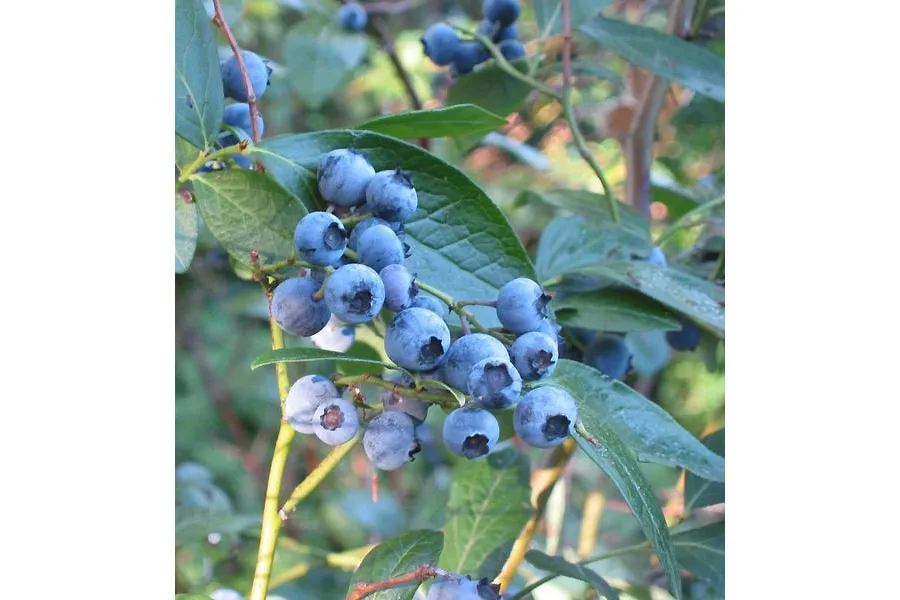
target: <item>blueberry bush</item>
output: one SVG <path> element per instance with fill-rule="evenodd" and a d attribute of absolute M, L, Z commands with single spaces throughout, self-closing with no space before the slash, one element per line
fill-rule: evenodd
<path fill-rule="evenodd" d="M 724 3 L 719 0 L 514 0 L 337 2 L 333 0 L 176 0 L 175 96 L 176 450 L 175 596 L 187 599 L 379 599 L 724 598 Z"/>

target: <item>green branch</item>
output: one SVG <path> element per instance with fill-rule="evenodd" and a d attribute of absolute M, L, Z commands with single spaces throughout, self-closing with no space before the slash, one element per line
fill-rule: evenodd
<path fill-rule="evenodd" d="M 304 479 L 293 491 L 279 512 L 280 519 L 285 522 L 291 513 L 296 509 L 297 505 L 305 499 L 313 491 L 350 451 L 362 437 L 363 430 L 361 427 L 351 440 L 334 448 Z"/>
<path fill-rule="evenodd" d="M 503 334 L 492 330 L 480 323 L 472 313 L 463 307 L 467 305 L 494 306 L 495 301 L 468 300 L 462 301 L 456 301 L 449 295 L 417 279 L 416 278 L 415 284 L 419 289 L 433 295 L 440 300 L 447 304 L 451 311 L 455 312 L 462 319 L 469 323 L 472 327 L 481 332 L 496 338 L 506 344 L 510 344 L 512 341 L 509 336 Z"/>
<path fill-rule="evenodd" d="M 453 409 L 458 407 L 459 403 L 453 395 L 429 391 L 422 389 L 403 387 L 368 373 L 360 375 L 339 377 L 333 379 L 335 384 L 344 386 L 357 385 L 363 383 L 367 383 L 390 390 L 402 396 L 415 398 L 427 401 L 434 404 L 438 404 L 445 408 Z"/>

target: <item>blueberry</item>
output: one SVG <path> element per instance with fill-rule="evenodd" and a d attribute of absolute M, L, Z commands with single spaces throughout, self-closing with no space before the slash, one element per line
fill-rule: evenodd
<path fill-rule="evenodd" d="M 701 331 L 692 321 L 682 320 L 682 329 L 679 331 L 667 331 L 665 335 L 668 343 L 672 349 L 679 351 L 691 351 L 695 349 L 701 340 Z"/>
<path fill-rule="evenodd" d="M 316 410 L 320 404 L 340 397 L 338 390 L 329 378 L 314 374 L 301 377 L 292 385 L 285 400 L 284 409 L 285 420 L 298 432 L 309 434 L 314 432 L 313 421 Z"/>
<path fill-rule="evenodd" d="M 518 337 L 511 346 L 510 353 L 513 363 L 523 379 L 527 381 L 534 381 L 550 375 L 555 368 L 558 360 L 558 345 L 555 336 L 552 338 L 544 333 L 537 331 L 526 333 Z"/>
<path fill-rule="evenodd" d="M 383 268 L 379 274 L 384 284 L 385 290 L 385 306 L 394 313 L 411 307 L 418 293 L 418 289 L 415 283 L 413 275 L 401 264 L 392 264 Z"/>
<path fill-rule="evenodd" d="M 480 35 L 485 36 L 491 38 L 496 44 L 496 40 L 491 36 L 494 32 L 495 28 L 495 24 L 490 21 L 485 19 L 485 20 L 480 21 L 476 29 L 476 33 Z M 497 28 L 499 32 L 500 28 Z"/>
<path fill-rule="evenodd" d="M 502 42 L 509 40 L 518 40 L 518 34 L 517 27 L 514 23 L 510 25 L 501 27 L 494 36 L 492 41 L 496 44 L 502 44 Z"/>
<path fill-rule="evenodd" d="M 329 152 L 320 158 L 317 169 L 318 188 L 321 196 L 326 203 L 347 208 L 364 204 L 366 196 L 366 188 L 375 174 L 375 170 L 365 156 L 361 153 L 351 149 L 339 149 Z"/>
<path fill-rule="evenodd" d="M 221 138 L 220 142 L 223 147 L 235 145 L 242 139 L 252 140 L 252 129 L 249 104 L 245 103 L 235 103 L 226 106 L 223 112 L 223 124 L 236 128 L 241 130 L 245 135 L 240 137 L 234 134 L 229 133 Z M 264 130 L 264 123 L 261 115 L 257 113 L 257 121 L 258 132 L 261 137 Z"/>
<path fill-rule="evenodd" d="M 384 339 L 385 350 L 389 358 L 400 366 L 413 371 L 426 371 L 432 369 L 442 361 L 450 346 L 450 334 L 446 323 L 432 312 L 422 308 L 409 308 L 398 313 L 388 326 Z"/>
<path fill-rule="evenodd" d="M 573 427 L 577 417 L 577 406 L 573 397 L 561 388 L 545 386 L 533 390 L 524 395 L 515 408 L 513 418 L 514 428 L 519 437 L 528 445 L 544 448 L 552 447 L 562 443 Z"/>
<path fill-rule="evenodd" d="M 498 48 L 503 56 L 508 61 L 513 61 L 526 56 L 526 51 L 521 42 L 515 39 L 508 39 L 498 44 Z"/>
<path fill-rule="evenodd" d="M 536 331 L 549 336 L 558 343 L 559 339 L 559 333 L 562 327 L 554 321 L 548 318 L 544 320 Z"/>
<path fill-rule="evenodd" d="M 371 463 L 377 468 L 383 470 L 394 470 L 413 460 L 414 455 L 421 450 L 415 434 L 415 424 L 410 416 L 402 412 L 385 412 L 371 420 L 364 434 L 363 441 L 364 450 Z"/>
<path fill-rule="evenodd" d="M 494 416 L 484 409 L 473 406 L 466 406 L 454 410 L 446 417 L 443 427 L 443 436 L 445 445 L 455 454 L 471 459 L 487 455 L 496 444 L 500 434 L 499 424 Z"/>
<path fill-rule="evenodd" d="M 367 14 L 365 9 L 360 5 L 354 2 L 350 2 L 342 6 L 339 12 L 339 21 L 343 29 L 353 32 L 358 32 L 363 30 L 367 22 Z"/>
<path fill-rule="evenodd" d="M 425 32 L 421 40 L 424 54 L 430 58 L 436 65 L 443 66 L 449 65 L 453 60 L 460 45 L 460 40 L 455 31 L 448 25 L 444 23 L 437 23 L 430 26 Z"/>
<path fill-rule="evenodd" d="M 213 477 L 206 467 L 195 462 L 183 462 L 176 467 L 175 474 L 176 481 L 180 483 L 199 485 L 211 485 L 213 482 Z"/>
<path fill-rule="evenodd" d="M 355 328 L 341 321 L 332 315 L 331 319 L 321 331 L 311 336 L 310 339 L 315 347 L 320 349 L 343 353 L 347 351 L 353 344 L 355 340 Z"/>
<path fill-rule="evenodd" d="M 483 14 L 485 19 L 492 22 L 498 22 L 504 26 L 511 25 L 516 21 L 519 16 L 521 8 L 518 0 L 484 0 L 483 5 Z"/>
<path fill-rule="evenodd" d="M 377 172 L 372 178 L 366 189 L 366 200 L 374 215 L 385 220 L 394 222 L 405 221 L 414 213 L 417 207 L 417 193 L 408 174 L 398 169 Z"/>
<path fill-rule="evenodd" d="M 321 211 L 317 211 L 308 214 L 301 219 L 294 232 L 294 244 L 301 258 L 314 265 L 332 265 L 338 262 L 343 255 L 347 245 L 347 233 L 341 221 L 332 214 Z"/>
<path fill-rule="evenodd" d="M 340 320 L 352 324 L 357 324 L 370 321 L 379 313 L 384 303 L 385 293 L 383 284 L 377 273 L 368 266 L 357 264 L 348 264 L 337 269 L 329 278 L 326 284 L 325 300 L 329 308 Z"/>
<path fill-rule="evenodd" d="M 517 335 L 539 329 L 549 313 L 547 307 L 551 297 L 544 293 L 540 286 L 535 282 L 526 278 L 517 278 L 504 285 L 499 292 L 496 304 L 497 317 L 505 328 Z"/>
<path fill-rule="evenodd" d="M 605 334 L 597 337 L 589 348 L 585 356 L 585 362 L 589 364 L 609 377 L 620 380 L 624 377 L 630 367 L 630 350 L 622 337 L 615 335 Z"/>
<path fill-rule="evenodd" d="M 467 74 L 473 70 L 475 66 L 489 59 L 491 56 L 490 52 L 479 42 L 475 41 L 464 41 L 461 42 L 453 61 L 451 68 L 452 73 L 456 76 Z"/>
<path fill-rule="evenodd" d="M 357 432 L 359 424 L 356 408 L 351 402 L 339 397 L 321 403 L 316 409 L 313 419 L 313 433 L 326 444 L 334 446 L 342 444 L 350 440 Z"/>
<path fill-rule="evenodd" d="M 667 262 L 666 257 L 662 250 L 658 247 L 654 246 L 651 251 L 647 259 L 647 262 L 666 268 L 667 266 Z"/>
<path fill-rule="evenodd" d="M 328 306 L 324 301 L 312 297 L 321 288 L 319 284 L 309 279 L 296 277 L 287 279 L 278 285 L 273 294 L 271 305 L 271 313 L 282 330 L 293 335 L 307 337 L 319 332 L 325 327 L 331 317 L 331 313 Z"/>
<path fill-rule="evenodd" d="M 398 223 L 393 223 L 376 217 L 372 217 L 362 221 L 355 225 L 351 233 L 348 243 L 348 247 L 355 251 L 358 250 L 358 243 L 360 236 L 370 228 L 376 225 L 383 225 L 391 228 L 402 242 L 405 236 L 403 229 L 402 224 Z"/>
<path fill-rule="evenodd" d="M 501 358 L 505 360 L 509 360 L 509 353 L 502 343 L 489 335 L 480 333 L 473 333 L 459 338 L 451 345 L 443 364 L 444 381 L 451 386 L 459 390 L 466 390 L 467 386 L 469 373 L 474 365 L 485 358 Z"/>
<path fill-rule="evenodd" d="M 403 396 L 392 390 L 382 390 L 380 398 L 383 406 L 384 411 L 389 412 L 393 411 L 404 413 L 411 417 L 416 424 L 421 424 L 427 416 L 427 412 L 430 405 L 415 398 Z M 394 383 L 399 387 L 410 388 L 414 386 L 414 382 L 412 378 L 405 373 L 397 371 L 398 372 L 392 372 L 384 378 L 387 381 Z"/>
<path fill-rule="evenodd" d="M 477 403 L 485 408 L 500 409 L 511 406 L 517 401 L 522 389 L 522 379 L 520 375 L 509 361 L 501 358 L 490 357 L 482 360 L 475 364 L 470 371 L 467 382 L 468 392 Z"/>
<path fill-rule="evenodd" d="M 411 303 L 411 307 L 417 307 L 425 309 L 435 313 L 443 319 L 447 317 L 449 313 L 449 307 L 444 303 L 433 296 L 423 292 L 419 292 Z"/>
<path fill-rule="evenodd" d="M 376 225 L 367 229 L 359 238 L 356 251 L 360 262 L 379 272 L 389 265 L 399 265 L 403 263 L 405 256 L 404 246 L 392 229 L 384 225 Z"/>
<path fill-rule="evenodd" d="M 243 155 L 239 154 L 231 155 L 231 159 L 234 161 L 238 168 L 246 169 L 250 169 L 252 166 L 252 161 L 247 157 Z"/>
<path fill-rule="evenodd" d="M 248 102 L 248 97 L 236 58 L 232 55 L 220 64 L 220 68 L 225 96 L 241 102 Z M 266 91 L 269 76 L 267 66 L 261 57 L 250 51 L 243 50 L 241 54 L 253 92 L 258 101 Z"/>
<path fill-rule="evenodd" d="M 478 591 L 477 582 L 473 581 L 469 578 L 456 574 L 449 574 L 448 576 L 436 578 L 431 585 L 425 600 L 481 600 Z"/>

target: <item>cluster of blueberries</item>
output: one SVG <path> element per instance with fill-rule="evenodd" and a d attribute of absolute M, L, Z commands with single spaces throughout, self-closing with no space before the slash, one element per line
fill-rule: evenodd
<path fill-rule="evenodd" d="M 526 278 L 514 279 L 502 287 L 494 304 L 498 319 L 506 330 L 517 336 L 509 349 L 499 340 L 485 333 L 465 333 L 451 343 L 451 333 L 445 321 L 449 309 L 444 303 L 419 291 L 415 277 L 403 264 L 411 249 L 404 241 L 403 222 L 417 210 L 417 193 L 408 174 L 400 169 L 376 171 L 364 154 L 351 149 L 336 149 L 322 156 L 316 169 L 320 196 L 337 210 L 354 210 L 353 222 L 358 220 L 349 235 L 342 220 L 330 212 L 318 211 L 304 216 L 295 228 L 294 243 L 299 259 L 316 267 L 303 277 L 292 277 L 279 284 L 272 295 L 272 315 L 283 330 L 297 336 L 315 336 L 335 321 L 341 328 L 369 322 L 385 308 L 395 314 L 384 335 L 385 352 L 397 366 L 467 392 L 472 401 L 448 414 L 443 426 L 444 442 L 452 452 L 470 459 L 487 455 L 498 442 L 500 431 L 497 419 L 489 410 L 515 406 L 514 425 L 520 439 L 536 447 L 552 447 L 562 442 L 574 426 L 577 410 L 573 397 L 555 387 L 540 387 L 520 397 L 524 381 L 534 381 L 551 375 L 559 358 L 557 327 L 548 317 L 548 297 L 536 282 Z M 336 445 L 352 439 L 360 425 L 355 405 L 342 398 L 329 377 L 308 374 L 293 385 L 284 405 L 286 418 L 299 432 L 312 433 L 327 444 Z M 428 404 L 390 391 L 382 395 L 384 412 L 370 421 L 362 441 L 366 452 L 375 467 L 389 471 L 404 465 L 419 449 L 415 428 L 425 419 Z M 416 384 L 408 374 L 399 372 L 387 376 L 399 388 L 412 388 Z"/>
<path fill-rule="evenodd" d="M 438 66 L 450 66 L 450 72 L 455 77 L 469 73 L 478 65 L 491 58 L 491 52 L 477 40 L 460 40 L 454 29 L 445 23 L 437 23 L 428 28 L 421 39 L 424 53 Z M 490 38 L 506 60 L 511 61 L 524 57 L 527 53 L 518 38 L 518 32 L 515 23 L 519 16 L 521 8 L 518 0 L 483 0 L 483 19 L 477 27 L 477 33 Z"/>

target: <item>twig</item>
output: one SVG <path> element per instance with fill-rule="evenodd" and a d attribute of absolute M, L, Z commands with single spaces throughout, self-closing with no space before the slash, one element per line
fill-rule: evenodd
<path fill-rule="evenodd" d="M 448 574 L 444 571 L 429 565 L 424 565 L 411 572 L 384 581 L 372 583 L 357 583 L 346 597 L 346 600 L 360 600 L 373 593 L 379 591 L 413 583 L 421 582 L 429 578 L 440 575 L 444 576 Z"/>
<path fill-rule="evenodd" d="M 368 373 L 360 375 L 338 377 L 333 380 L 336 385 L 347 386 L 362 383 L 367 383 L 390 390 L 399 395 L 406 397 L 411 397 L 423 400 L 427 400 L 432 403 L 439 404 L 446 408 L 456 408 L 460 405 L 452 395 L 440 393 L 430 392 L 414 388 L 408 388 L 399 386 L 394 383 L 382 379 Z"/>
<path fill-rule="evenodd" d="M 244 86 L 247 93 L 248 103 L 250 110 L 252 137 L 254 143 L 258 143 L 260 139 L 257 122 L 258 116 L 258 110 L 255 96 L 240 49 L 223 15 L 221 7 L 220 0 L 213 0 L 214 8 L 214 14 L 213 21 L 221 31 L 225 37 L 235 56 Z"/>
<path fill-rule="evenodd" d="M 459 301 L 455 301 L 452 297 L 438 289 L 424 283 L 417 279 L 416 284 L 419 289 L 433 295 L 448 305 L 449 309 L 461 317 L 465 317 L 467 323 L 480 332 L 490 335 L 503 343 L 508 344 L 512 341 L 509 337 L 501 333 L 494 331 L 480 323 L 476 317 L 469 311 L 464 308 L 465 305 L 475 305 L 490 306 L 496 304 L 489 301 L 477 301 L 473 300 Z"/>
<path fill-rule="evenodd" d="M 307 497 L 342 460 L 362 437 L 361 428 L 351 440 L 334 448 L 304 479 L 293 491 L 288 499 L 280 510 L 279 515 L 282 521 L 286 521 L 297 506 L 301 502 Z"/>

